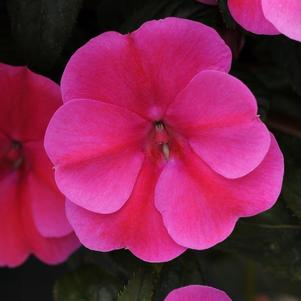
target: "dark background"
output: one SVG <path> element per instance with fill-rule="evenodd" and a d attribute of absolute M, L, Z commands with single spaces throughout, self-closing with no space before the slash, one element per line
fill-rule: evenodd
<path fill-rule="evenodd" d="M 55 267 L 50 267 L 38 262 L 38 260 L 32 258 L 21 266 L 13 269 L 5 268 L 0 268 L 0 287 L 1 295 L 0 300 L 6 301 L 15 300 L 23 301 L 31 300 L 48 301 L 52 300 L 52 293 L 55 281 L 64 271 L 66 268 L 65 264 Z"/>

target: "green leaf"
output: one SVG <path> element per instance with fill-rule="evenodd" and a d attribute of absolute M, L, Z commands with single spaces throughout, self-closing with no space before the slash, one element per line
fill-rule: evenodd
<path fill-rule="evenodd" d="M 284 64 L 285 68 L 286 68 L 287 76 L 290 80 L 290 83 L 295 92 L 301 97 L 301 47 L 300 43 L 293 41 L 285 41 L 287 42 L 283 45 L 287 46 L 283 48 L 282 57 L 285 56 L 286 60 L 281 60 L 280 62 Z"/>
<path fill-rule="evenodd" d="M 281 35 L 273 37 L 269 36 L 263 37 L 257 37 L 259 36 L 252 37 L 252 44 L 247 45 L 249 52 L 252 46 L 256 52 L 252 53 L 252 55 L 256 55 L 255 63 L 257 62 L 256 69 L 251 66 L 256 73 L 257 76 L 263 79 L 265 78 L 265 83 L 273 89 L 270 94 L 274 93 L 281 88 L 285 88 L 284 85 L 289 86 L 291 90 L 301 96 L 301 48 L 300 43 L 289 39 Z M 265 69 L 269 72 L 267 74 L 264 69 Z M 278 82 L 278 86 L 274 85 Z M 269 68 L 270 72 L 266 69 Z"/>
<path fill-rule="evenodd" d="M 118 301 L 150 301 L 152 300 L 153 290 L 153 286 L 152 275 L 151 271 L 144 269 L 140 269 L 139 271 L 135 272 L 133 276 L 129 281 L 127 285 L 121 293 L 118 298 Z"/>
<path fill-rule="evenodd" d="M 261 264 L 265 269 L 282 278 L 297 280 L 301 281 L 301 225 L 297 224 L 274 222 L 274 216 L 269 215 L 266 219 L 270 219 L 270 223 L 257 223 L 259 220 L 255 222 L 249 222 L 241 221 L 234 232 L 229 239 L 219 246 L 219 248 L 238 255 L 247 257 Z"/>
<path fill-rule="evenodd" d="M 88 265 L 84 265 L 74 271 L 70 272 L 66 274 L 60 279 L 56 282 L 54 290 L 54 300 L 57 301 L 111 301 L 115 300 L 119 289 L 121 285 L 119 280 L 106 273 L 96 266 Z"/>
<path fill-rule="evenodd" d="M 157 278 L 153 300 L 154 301 L 159 301 L 164 300 L 168 293 L 174 289 L 180 287 L 192 284 L 199 284 L 203 283 L 203 272 L 200 266 L 195 252 L 187 252 L 186 253 L 174 260 L 170 262 L 164 264 Z"/>
<path fill-rule="evenodd" d="M 278 135 L 278 139 L 281 146 L 284 152 L 284 155 L 286 159 L 286 166 L 285 179 L 283 187 L 283 197 L 287 205 L 299 219 L 301 223 L 301 161 L 300 157 L 301 149 L 301 138 L 292 137 L 287 135 Z"/>
<path fill-rule="evenodd" d="M 21 61 L 17 54 L 17 49 L 13 39 L 12 40 L 10 29 L 9 19 L 7 15 L 3 13 L 2 12 L 4 3 L 0 1 L 0 61 L 3 62 L 10 64 L 22 65 L 22 59 Z"/>
<path fill-rule="evenodd" d="M 26 63 L 31 66 L 40 70 L 46 70 L 50 69 L 58 58 L 63 49 L 66 42 L 70 36 L 75 22 L 81 6 L 82 0 L 11 0 L 7 2 L 11 21 L 12 33 L 16 41 L 18 49 L 24 57 Z"/>
<path fill-rule="evenodd" d="M 284 198 L 288 206 L 301 221 L 301 168 L 299 168 L 292 171 L 287 175 L 286 182 L 284 188 Z"/>

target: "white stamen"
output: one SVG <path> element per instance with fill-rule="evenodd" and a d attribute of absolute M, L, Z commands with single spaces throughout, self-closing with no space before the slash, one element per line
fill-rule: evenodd
<path fill-rule="evenodd" d="M 167 143 L 163 143 L 162 145 L 162 149 L 163 155 L 166 160 L 168 160 L 170 155 L 170 151 L 169 147 Z"/>

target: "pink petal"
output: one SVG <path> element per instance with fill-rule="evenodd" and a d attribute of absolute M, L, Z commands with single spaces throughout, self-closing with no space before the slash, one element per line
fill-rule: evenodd
<path fill-rule="evenodd" d="M 151 89 L 148 81 L 139 63 L 135 54 L 135 49 L 132 41 L 128 35 L 122 35 L 116 32 L 106 32 L 91 40 L 77 51 L 71 58 L 66 67 L 62 78 L 61 85 L 62 93 L 64 102 L 79 98 L 98 100 L 124 107 L 137 113 L 143 113 L 147 111 L 150 103 L 152 102 Z"/>
<path fill-rule="evenodd" d="M 177 159 L 170 160 L 163 171 L 158 181 L 155 193 L 155 205 L 162 214 L 163 220 L 171 237 L 179 244 L 189 248 L 200 249 L 208 248 L 225 239 L 232 231 L 236 221 L 239 217 L 255 215 L 272 207 L 275 203 L 280 193 L 283 175 L 283 157 L 274 138 L 272 137 L 270 150 L 261 164 L 252 172 L 244 177 L 235 180 L 227 179 L 217 174 L 209 168 L 188 148 L 185 149 L 185 155 L 181 161 Z"/>
<path fill-rule="evenodd" d="M 262 0 L 263 11 L 266 18 L 282 33 L 294 40 L 301 41 L 301 0 Z"/>
<path fill-rule="evenodd" d="M 191 286 L 182 287 L 174 290 L 170 293 L 169 294 L 164 301 L 231 301 L 231 300 L 224 292 L 214 288 L 205 286 L 195 285 L 189 285 Z"/>
<path fill-rule="evenodd" d="M 38 258 L 42 261 L 48 264 L 58 264 L 64 262 L 75 250 L 79 248 L 80 244 L 74 233 L 69 234 L 63 237 L 57 238 L 48 238 L 41 236 L 36 227 L 32 215 L 30 203 L 28 199 L 22 199 L 22 217 L 24 228 L 26 234 L 27 240 L 31 247 L 31 252 Z"/>
<path fill-rule="evenodd" d="M 146 22 L 141 28 L 129 35 L 123 35 L 113 32 L 107 32 L 91 40 L 74 54 L 66 67 L 62 80 L 62 92 L 64 101 L 82 98 L 99 100 L 121 106 L 149 118 L 155 119 L 159 118 L 168 103 L 173 101 L 178 92 L 182 90 L 192 77 L 202 69 L 214 69 L 228 71 L 231 63 L 231 53 L 229 49 L 214 30 L 198 22 L 177 18 L 168 18 L 163 20 Z"/>
<path fill-rule="evenodd" d="M 214 29 L 200 23 L 180 18 L 171 17 L 157 21 L 150 21 L 145 23 L 136 31 L 131 34 L 133 38 L 137 49 L 142 58 L 141 62 L 143 69 L 147 71 L 149 75 L 149 80 L 153 83 L 156 94 L 154 96 L 158 101 L 157 107 L 161 106 L 161 111 L 164 112 L 168 104 L 174 101 L 176 96 L 189 82 L 196 74 L 205 69 L 211 69 L 224 71 L 228 72 L 231 65 L 231 51 Z"/>
<path fill-rule="evenodd" d="M 262 0 L 228 0 L 229 9 L 233 17 L 241 26 L 247 30 L 256 34 L 266 34 L 270 35 L 279 34 L 278 30 L 266 19 L 263 13 L 262 8 Z"/>
<path fill-rule="evenodd" d="M 124 150 L 119 153 L 112 154 L 91 159 L 80 162 L 57 167 L 55 173 L 56 182 L 59 188 L 71 201 L 80 206 L 91 211 L 99 213 L 112 213 L 120 209 L 126 202 L 129 198 L 131 194 L 143 161 L 144 156 L 142 152 L 131 149 L 132 150 Z"/>
<path fill-rule="evenodd" d="M 125 146 L 134 144 L 138 145 L 145 138 L 151 127 L 151 123 L 131 112 L 118 106 L 92 100 L 78 100 L 76 101 L 68 102 L 55 113 L 48 126 L 45 137 L 45 146 L 47 154 L 55 165 L 62 165 L 74 163 L 97 157 L 103 154 L 108 154 L 121 151 Z"/>
<path fill-rule="evenodd" d="M 55 176 L 58 187 L 71 201 L 91 211 L 101 213 L 112 213 L 121 208 L 130 196 L 143 161 L 144 155 L 142 151 L 143 144 L 151 125 L 137 115 L 119 107 L 101 102 L 84 100 L 77 100 L 66 104 L 57 111 L 49 125 L 45 139 L 45 147 L 56 168 Z"/>
<path fill-rule="evenodd" d="M 225 203 L 220 202 L 226 197 L 220 198 L 220 191 L 219 187 L 206 186 L 207 180 L 202 181 L 202 177 L 197 177 L 192 170 L 188 169 L 184 162 L 177 160 L 169 160 L 159 178 L 155 192 L 155 205 L 163 217 L 163 221 L 169 234 L 178 244 L 189 248 L 202 250 L 209 248 L 222 241 L 230 235 L 238 218 L 235 213 L 228 209 Z M 190 167 L 196 170 L 198 166 Z"/>
<path fill-rule="evenodd" d="M 281 191 L 284 169 L 284 160 L 280 149 L 273 135 L 271 135 L 271 146 L 266 156 L 260 165 L 252 172 L 246 176 L 233 181 L 229 180 L 221 179 L 221 184 L 229 193 L 233 201 L 233 209 L 238 212 L 240 216 L 244 217 L 248 216 L 252 216 L 267 210 L 273 206 L 277 200 Z"/>
<path fill-rule="evenodd" d="M 255 98 L 246 86 L 241 82 L 228 74 L 216 71 L 203 71 L 198 74 L 177 97 L 176 101 L 169 107 L 166 117 L 167 123 L 187 137 L 194 151 L 214 170 L 220 174 L 228 178 L 237 178 L 246 175 L 259 165 L 265 156 L 270 146 L 270 135 L 266 127 L 256 116 L 257 107 Z"/>
<path fill-rule="evenodd" d="M 217 5 L 218 4 L 218 0 L 197 0 L 198 2 L 211 5 Z"/>
<path fill-rule="evenodd" d="M 247 124 L 243 124 L 230 127 L 211 129 L 202 132 L 197 136 L 191 138 L 190 143 L 195 152 L 214 170 L 218 173 L 228 178 L 239 178 L 249 173 L 257 167 L 261 163 L 268 151 L 270 144 L 270 135 L 264 124 L 257 118 Z"/>
<path fill-rule="evenodd" d="M 122 248 L 127 248 L 136 256 L 143 260 L 151 262 L 161 262 L 173 259 L 181 254 L 185 249 L 176 244 L 169 236 L 163 224 L 161 216 L 154 206 L 153 199 L 154 188 L 158 175 L 158 171 L 155 166 L 148 162 L 146 162 L 141 172 L 131 196 L 127 203 L 116 213 L 106 215 L 93 213 L 79 207 L 67 201 L 67 215 L 76 233 L 83 244 L 90 249 L 101 251 L 109 251 Z"/>
<path fill-rule="evenodd" d="M 199 131 L 199 129 L 215 128 L 220 126 L 237 124 L 239 122 L 248 122 L 256 116 L 257 110 L 257 105 L 256 100 L 251 92 L 241 81 L 226 73 L 212 70 L 199 72 L 178 95 L 175 101 L 169 107 L 166 114 L 167 121 L 171 123 L 176 130 L 181 130 L 183 134 L 188 133 L 192 134 Z"/>
<path fill-rule="evenodd" d="M 21 220 L 20 209 L 18 196 L 16 187 L 18 182 L 17 174 L 11 174 L 11 175 L 1 179 L 0 190 L 0 218 L 1 222 L 0 231 L 0 266 L 16 267 L 24 262 L 30 254 L 30 247 L 28 246 L 24 232 L 24 228 Z"/>
<path fill-rule="evenodd" d="M 17 67 L 0 64 L 0 86 L 1 94 L 6 96 L 0 101 L 0 113 L 1 111 L 0 126 L 1 130 L 10 136 L 17 140 L 37 140 L 42 138 L 51 116 L 61 103 L 60 89 L 58 85 L 47 78 L 34 73 L 25 67 Z"/>
<path fill-rule="evenodd" d="M 58 190 L 54 181 L 54 172 L 50 162 L 45 153 L 42 142 L 32 142 L 24 144 L 24 148 L 26 151 L 26 158 L 27 162 L 30 166 L 31 171 L 24 180 L 24 194 L 31 203 L 35 225 L 40 234 L 45 237 L 61 237 L 71 233 L 72 229 L 65 215 L 65 198 Z"/>

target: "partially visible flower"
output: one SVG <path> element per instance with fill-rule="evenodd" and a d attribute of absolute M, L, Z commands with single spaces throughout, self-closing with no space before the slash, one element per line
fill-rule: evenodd
<path fill-rule="evenodd" d="M 53 264 L 63 262 L 79 245 L 65 216 L 64 209 L 65 202 L 63 197 L 56 187 L 50 162 L 46 155 L 43 146 L 44 132 L 51 116 L 61 103 L 60 89 L 58 85 L 46 78 L 31 72 L 26 67 L 16 67 L 0 64 L 0 202 L 0 266 L 14 267 L 24 262 L 29 255 L 33 254 L 46 263 Z"/>
<path fill-rule="evenodd" d="M 238 80 L 227 74 L 231 63 L 231 52 L 214 30 L 200 23 L 178 18 L 168 18 L 163 20 L 147 22 L 135 32 L 125 35 L 113 32 L 107 32 L 91 40 L 74 54 L 66 67 L 62 80 L 62 89 L 64 104 L 54 115 L 46 132 L 45 145 L 48 154 L 55 166 L 57 185 L 69 200 L 66 207 L 68 219 L 82 243 L 90 249 L 105 251 L 127 248 L 141 259 L 154 262 L 170 260 L 182 253 L 187 248 L 202 250 L 213 246 L 230 235 L 239 217 L 252 216 L 270 208 L 276 201 L 281 189 L 283 170 L 283 158 L 276 141 L 258 117 L 256 100 L 247 87 Z"/>
<path fill-rule="evenodd" d="M 227 294 L 220 290 L 211 287 L 198 285 L 192 285 L 184 287 L 173 290 L 171 293 L 170 292 L 164 301 L 231 301 L 231 300 Z"/>
<path fill-rule="evenodd" d="M 233 18 L 243 27 L 247 30 L 256 34 L 263 34 L 272 35 L 281 33 L 294 40 L 301 41 L 301 0 L 228 0 L 228 5 Z M 198 0 L 199 2 L 206 3 L 209 1 L 207 0 Z M 209 0 L 211 5 L 214 2 Z"/>

